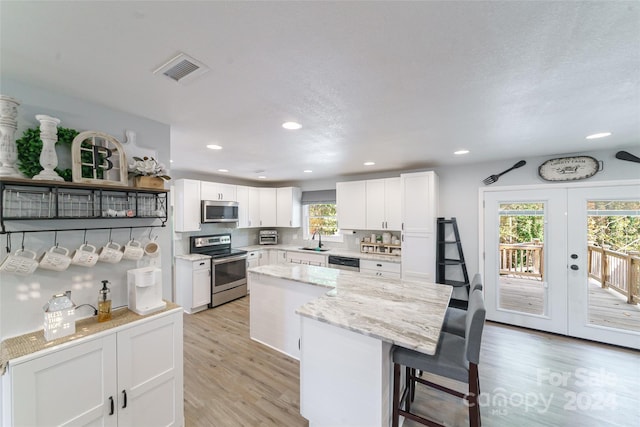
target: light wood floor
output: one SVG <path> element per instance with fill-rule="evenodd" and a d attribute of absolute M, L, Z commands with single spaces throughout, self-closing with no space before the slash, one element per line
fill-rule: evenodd
<path fill-rule="evenodd" d="M 589 279 L 589 323 L 604 326 L 635 331 L 640 331 L 640 305 L 628 304 L 623 296 L 610 289 L 602 289 L 599 283 L 593 279 Z M 529 314 L 543 314 L 544 290 L 541 281 L 510 276 L 500 276 L 500 307 Z"/>
<path fill-rule="evenodd" d="M 481 409 L 483 425 L 489 427 L 568 426 L 595 427 L 640 425 L 640 352 L 492 323 L 487 323 L 483 337 L 480 365 L 481 391 Z M 306 427 L 309 423 L 299 415 L 299 365 L 296 361 L 249 339 L 249 301 L 247 297 L 204 312 L 184 317 L 185 418 L 187 427 L 200 426 L 232 427 L 251 426 Z M 448 426 L 467 426 L 466 409 L 460 400 L 418 385 L 414 407 L 417 411 L 443 422 Z M 563 376 L 567 379 L 562 386 L 553 382 Z M 407 421 L 405 427 L 417 427 L 416 423 Z"/>

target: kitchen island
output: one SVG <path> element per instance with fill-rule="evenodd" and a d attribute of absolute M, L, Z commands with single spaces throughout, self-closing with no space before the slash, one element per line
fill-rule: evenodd
<path fill-rule="evenodd" d="M 392 363 L 390 349 L 395 344 L 428 354 L 435 354 L 445 313 L 451 294 L 451 287 L 437 284 L 372 277 L 353 272 L 311 266 L 282 264 L 261 266 L 249 270 L 249 279 L 252 283 L 251 310 L 251 336 L 254 340 L 254 330 L 280 327 L 290 347 L 299 340 L 300 376 L 300 400 L 301 414 L 309 420 L 311 427 L 320 426 L 390 426 L 391 415 Z M 257 339 L 277 349 L 279 344 L 263 337 Z M 281 316 L 281 320 L 269 323 L 268 318 Z M 267 294 L 272 296 L 267 305 L 263 299 Z M 300 317 L 295 318 L 290 311 L 295 304 L 294 312 Z"/>

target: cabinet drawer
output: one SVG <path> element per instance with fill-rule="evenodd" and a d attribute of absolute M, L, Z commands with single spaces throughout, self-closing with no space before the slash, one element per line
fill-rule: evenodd
<path fill-rule="evenodd" d="M 360 270 L 370 270 L 382 272 L 394 273 L 401 274 L 401 263 L 395 263 L 382 261 L 366 260 L 360 259 Z"/>
<path fill-rule="evenodd" d="M 211 264 L 210 260 L 200 260 L 198 261 L 194 261 L 192 264 L 192 270 L 199 270 L 206 269 L 210 268 Z"/>

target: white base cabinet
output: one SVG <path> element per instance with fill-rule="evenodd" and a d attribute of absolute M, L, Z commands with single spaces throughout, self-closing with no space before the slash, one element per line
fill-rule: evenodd
<path fill-rule="evenodd" d="M 360 273 L 374 276 L 390 278 L 397 279 L 401 279 L 401 264 L 389 262 L 368 260 L 360 260 Z"/>
<path fill-rule="evenodd" d="M 288 262 L 287 259 L 287 252 L 288 251 L 271 249 L 271 250 L 267 251 L 269 252 L 269 264 L 283 264 Z"/>
<path fill-rule="evenodd" d="M 176 303 L 182 306 L 185 312 L 190 314 L 207 309 L 211 301 L 211 263 L 209 259 L 194 261 L 176 258 Z"/>
<path fill-rule="evenodd" d="M 114 328 L 114 332 L 101 333 L 99 337 L 68 345 L 59 350 L 53 349 L 42 355 L 27 356 L 9 363 L 8 369 L 2 379 L 3 426 L 141 426 L 180 426 L 184 425 L 183 404 L 183 362 L 182 313 L 177 310 L 118 328 Z"/>
<path fill-rule="evenodd" d="M 302 253 L 290 251 L 286 253 L 287 262 L 296 264 L 300 264 L 316 266 L 326 267 L 326 261 L 327 257 L 323 255 L 308 253 Z"/>

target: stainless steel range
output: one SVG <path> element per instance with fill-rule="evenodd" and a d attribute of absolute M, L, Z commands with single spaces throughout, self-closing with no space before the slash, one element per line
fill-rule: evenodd
<path fill-rule="evenodd" d="M 231 244 L 231 234 L 218 234 L 220 235 L 198 236 L 194 236 L 190 237 L 190 252 L 200 254 L 211 256 L 211 286 L 212 298 L 209 307 L 214 307 L 247 295 L 247 288 L 246 265 L 247 252 L 242 250 L 232 249 Z"/>

